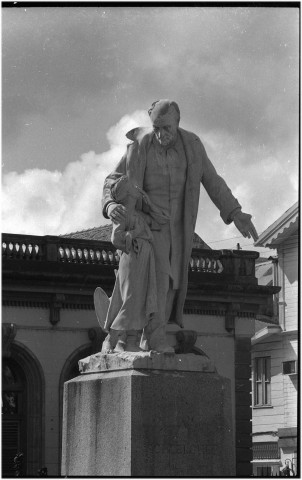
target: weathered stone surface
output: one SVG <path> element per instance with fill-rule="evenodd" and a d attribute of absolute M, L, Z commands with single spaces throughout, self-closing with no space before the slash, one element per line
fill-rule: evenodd
<path fill-rule="evenodd" d="M 235 451 L 233 442 L 230 381 L 213 372 L 190 372 L 186 371 L 150 369 L 141 370 L 127 369 L 129 370 L 107 371 L 82 375 L 66 383 L 64 389 L 64 408 L 62 454 L 62 476 L 128 476 L 183 477 L 196 476 L 206 477 L 235 476 Z"/>
<path fill-rule="evenodd" d="M 144 369 L 187 371 L 210 372 L 215 372 L 216 368 L 211 360 L 205 356 L 192 354 L 178 354 L 159 353 L 150 351 L 148 352 L 127 352 L 108 354 L 98 353 L 85 358 L 79 361 L 79 369 L 81 373 L 85 373 L 102 372 L 111 370 Z"/>

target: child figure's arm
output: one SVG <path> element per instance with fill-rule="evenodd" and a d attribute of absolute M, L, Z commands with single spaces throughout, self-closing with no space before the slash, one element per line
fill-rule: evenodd
<path fill-rule="evenodd" d="M 126 253 L 129 253 L 131 249 L 133 239 L 135 239 L 141 232 L 142 228 L 138 221 L 137 217 L 135 215 L 131 216 L 128 214 L 126 222 L 123 221 L 118 224 L 114 224 L 112 232 L 111 241 L 116 248 L 121 250 Z M 128 229 L 130 226 L 130 230 L 126 230 L 126 223 Z"/>

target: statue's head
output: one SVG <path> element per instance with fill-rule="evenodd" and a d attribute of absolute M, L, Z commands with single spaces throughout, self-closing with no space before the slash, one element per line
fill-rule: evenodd
<path fill-rule="evenodd" d="M 153 102 L 148 112 L 153 128 L 156 138 L 161 145 L 165 147 L 169 147 L 171 145 L 176 141 L 180 118 L 180 111 L 178 106 L 176 102 L 165 99 L 166 100 L 160 100 Z"/>

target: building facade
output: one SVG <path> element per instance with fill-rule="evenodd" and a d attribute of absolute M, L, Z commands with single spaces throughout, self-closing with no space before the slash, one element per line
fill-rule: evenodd
<path fill-rule="evenodd" d="M 2 264 L 3 268 L 2 297 L 2 338 L 3 342 L 2 355 L 3 402 L 2 431 L 2 477 L 14 476 L 14 458 L 17 453 L 23 453 L 22 475 L 38 476 L 38 471 L 46 467 L 49 476 L 60 476 L 61 454 L 61 433 L 63 388 L 64 382 L 78 375 L 78 360 L 100 350 L 104 336 L 98 325 L 93 303 L 93 294 L 96 287 L 101 286 L 110 297 L 112 290 L 119 259 L 111 243 L 101 236 L 82 233 L 66 236 L 40 236 L 2 234 Z M 251 338 L 254 332 L 254 322 L 257 315 L 262 315 L 268 321 L 273 321 L 273 295 L 279 288 L 258 285 L 255 275 L 255 260 L 258 256 L 257 252 L 239 251 L 217 251 L 207 249 L 200 241 L 193 249 L 188 273 L 189 283 L 184 312 L 185 328 L 181 332 L 175 324 L 168 324 L 167 339 L 178 353 L 191 352 L 201 355 L 205 354 L 215 363 L 218 373 L 231 380 L 234 442 L 236 446 L 236 467 L 238 476 L 249 476 L 251 472 L 251 406 L 250 391 Z"/>
<path fill-rule="evenodd" d="M 275 297 L 275 310 L 274 314 L 278 321 L 278 325 L 271 325 L 260 322 L 256 322 L 256 332 L 252 339 L 253 425 L 253 475 L 258 476 L 273 476 L 287 473 L 291 475 L 297 475 L 298 469 L 297 421 L 298 401 L 297 395 L 298 381 L 298 294 L 299 236 L 299 210 L 297 202 L 265 231 L 261 235 L 255 245 L 277 249 L 277 257 L 272 258 L 261 266 L 262 270 L 261 274 L 262 284 L 268 285 L 273 284 L 281 286 L 281 290 Z"/>

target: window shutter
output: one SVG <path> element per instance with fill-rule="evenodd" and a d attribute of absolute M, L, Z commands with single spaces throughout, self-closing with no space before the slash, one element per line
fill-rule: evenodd
<path fill-rule="evenodd" d="M 2 426 L 2 477 L 15 477 L 14 462 L 13 462 L 15 455 L 19 452 L 20 444 L 20 420 L 8 420 L 4 419 Z"/>

